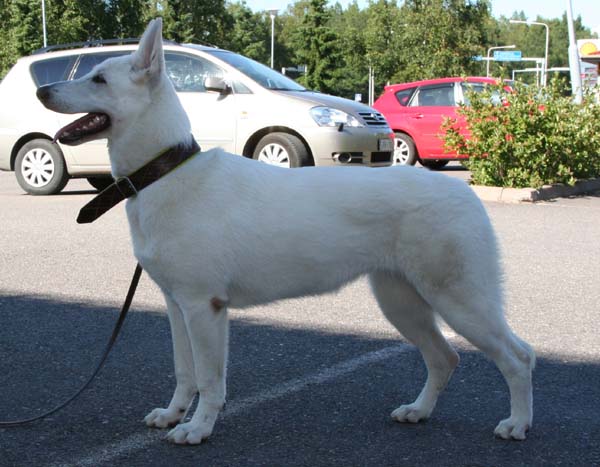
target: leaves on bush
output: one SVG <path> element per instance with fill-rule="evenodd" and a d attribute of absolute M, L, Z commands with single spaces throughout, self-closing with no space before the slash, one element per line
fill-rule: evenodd
<path fill-rule="evenodd" d="M 543 89 L 516 84 L 512 92 L 506 92 L 502 83 L 481 93 L 469 92 L 468 97 L 470 106 L 461 105 L 457 113 L 465 119 L 470 136 L 461 135 L 457 130 L 456 119 L 448 119 L 443 123 L 445 148 L 467 156 L 469 160 L 465 164 L 472 172 L 472 179 L 474 184 L 508 187 L 529 187 L 538 188 L 544 185 L 558 183 L 573 185 L 576 181 L 600 176 L 600 106 L 595 95 L 587 92 L 581 105 L 574 103 L 572 97 L 563 95 L 564 85 L 556 79 L 547 88 Z M 492 95 L 502 92 L 503 104 L 493 104 Z"/>

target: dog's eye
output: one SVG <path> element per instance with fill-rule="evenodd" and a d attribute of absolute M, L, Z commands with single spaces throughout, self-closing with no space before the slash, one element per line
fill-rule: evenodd
<path fill-rule="evenodd" d="M 106 84 L 106 81 L 103 75 L 99 74 L 97 75 L 95 75 L 92 79 L 93 82 L 99 84 Z"/>

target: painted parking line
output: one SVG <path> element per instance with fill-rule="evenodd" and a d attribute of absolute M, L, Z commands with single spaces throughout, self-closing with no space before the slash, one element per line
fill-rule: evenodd
<path fill-rule="evenodd" d="M 244 412 L 264 403 L 285 397 L 291 394 L 301 391 L 310 385 L 326 383 L 351 373 L 363 366 L 385 360 L 417 349 L 407 344 L 399 344 L 361 355 L 352 359 L 344 361 L 315 373 L 291 380 L 261 393 L 241 399 L 228 402 L 225 409 L 220 416 L 220 419 L 226 419 Z M 127 454 L 144 449 L 154 443 L 163 440 L 166 434 L 166 430 L 151 430 L 147 432 L 135 434 L 120 442 L 106 445 L 95 450 L 91 455 L 65 463 L 63 462 L 54 464 L 49 467 L 69 467 L 96 466 L 110 463 L 121 456 Z"/>

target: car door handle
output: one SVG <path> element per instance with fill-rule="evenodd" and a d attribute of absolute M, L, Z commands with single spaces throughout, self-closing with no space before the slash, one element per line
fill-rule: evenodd
<path fill-rule="evenodd" d="M 420 119 L 424 118 L 424 114 L 416 114 L 411 117 L 415 119 Z"/>

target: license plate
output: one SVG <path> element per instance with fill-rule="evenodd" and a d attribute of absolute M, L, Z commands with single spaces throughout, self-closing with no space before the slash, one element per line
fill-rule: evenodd
<path fill-rule="evenodd" d="M 393 142 L 391 138 L 387 138 L 383 139 L 379 139 L 378 144 L 378 150 L 381 151 L 390 151 L 390 153 L 393 149 Z"/>

